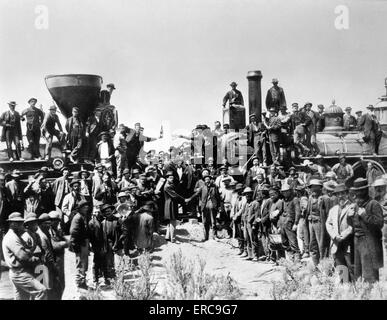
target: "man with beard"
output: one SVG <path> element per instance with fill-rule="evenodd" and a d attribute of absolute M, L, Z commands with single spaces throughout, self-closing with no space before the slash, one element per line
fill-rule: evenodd
<path fill-rule="evenodd" d="M 97 144 L 99 140 L 99 135 L 102 131 L 102 127 L 101 120 L 100 118 L 101 114 L 99 110 L 95 110 L 92 115 L 90 115 L 86 122 L 86 125 L 85 136 L 87 140 L 87 147 L 85 151 L 86 157 L 87 159 L 93 163 L 97 156 Z"/>
<path fill-rule="evenodd" d="M 280 258 L 284 257 L 284 254 L 282 244 L 282 235 L 280 245 L 275 239 L 275 235 L 280 235 L 280 231 L 279 218 L 282 215 L 284 207 L 284 203 L 282 199 L 280 199 L 280 195 L 278 187 L 271 187 L 269 191 L 270 200 L 269 217 L 270 222 L 269 241 L 270 261 L 273 262 L 277 262 Z"/>
<path fill-rule="evenodd" d="M 343 183 L 354 175 L 354 172 L 351 165 L 346 162 L 346 158 L 345 155 L 340 155 L 339 158 L 339 163 L 335 164 L 332 168 L 332 170 L 337 176 L 337 182 L 339 183 Z"/>
<path fill-rule="evenodd" d="M 340 184 L 335 187 L 333 192 L 338 199 L 338 204 L 334 206 L 329 210 L 329 214 L 326 223 L 326 229 L 331 239 L 331 250 L 335 263 L 335 267 L 344 266 L 348 269 L 348 280 L 353 281 L 353 265 L 352 261 L 353 241 L 353 227 L 348 222 L 348 210 L 351 204 L 348 198 L 348 190 L 345 184 Z"/>
<path fill-rule="evenodd" d="M 97 188 L 95 196 L 95 199 L 102 202 L 104 204 L 115 205 L 117 201 L 116 195 L 117 189 L 116 185 L 112 182 L 111 177 L 111 175 L 107 172 L 105 172 L 102 177 L 102 184 Z"/>
<path fill-rule="evenodd" d="M 250 187 L 246 187 L 241 195 L 244 195 L 246 199 L 246 203 L 241 217 L 243 226 L 243 230 L 244 238 L 246 242 L 246 247 L 247 255 L 246 260 L 258 261 L 258 246 L 256 233 L 254 228 L 253 230 L 253 224 L 256 218 L 260 208 L 259 203 L 252 198 L 253 194 L 253 190 Z"/>
<path fill-rule="evenodd" d="M 260 261 L 270 261 L 270 255 L 268 237 L 270 227 L 269 210 L 271 206 L 271 201 L 269 195 L 269 186 L 264 184 L 264 187 L 259 190 L 256 196 L 256 199 L 260 206 L 255 221 L 253 222 L 253 226 L 254 230 L 257 234 L 258 241 L 262 242 L 263 255 L 260 255 L 258 259 Z"/>
<path fill-rule="evenodd" d="M 62 176 L 56 179 L 55 180 L 52 186 L 52 189 L 55 196 L 55 205 L 59 210 L 62 206 L 63 200 L 65 196 L 71 192 L 70 183 L 70 172 L 68 168 L 69 167 L 65 167 L 61 168 Z"/>
<path fill-rule="evenodd" d="M 236 82 L 232 82 L 230 85 L 232 89 L 226 93 L 225 97 L 223 99 L 223 107 L 226 107 L 227 101 L 229 102 L 229 106 L 232 107 L 238 106 L 236 107 L 243 106 L 244 104 L 244 102 L 242 94 L 239 90 L 236 89 L 237 85 L 237 83 Z"/>
<path fill-rule="evenodd" d="M 298 223 L 301 215 L 300 206 L 298 198 L 294 197 L 294 192 L 289 185 L 285 184 L 281 187 L 281 192 L 283 196 L 283 212 L 279 219 L 279 224 L 281 231 L 282 244 L 284 248 L 289 254 L 292 259 L 300 260 L 300 252 L 297 241 L 297 236 L 296 232 Z"/>
<path fill-rule="evenodd" d="M 354 181 L 353 186 L 350 190 L 354 193 L 355 203 L 349 207 L 348 217 L 354 230 L 354 252 L 355 259 L 354 274 L 355 280 L 362 278 L 365 282 L 372 283 L 379 281 L 379 269 L 383 267 L 382 229 L 383 225 L 383 210 L 380 204 L 375 200 L 370 199 L 367 180 L 363 178 L 358 178 Z"/>
<path fill-rule="evenodd" d="M 64 197 L 61 210 L 62 212 L 62 217 L 64 225 L 64 230 L 67 234 L 68 232 L 73 218 L 76 213 L 76 210 L 78 205 L 81 201 L 86 200 L 84 196 L 80 194 L 80 181 L 77 179 L 73 179 L 71 183 L 70 184 L 71 192 Z"/>
<path fill-rule="evenodd" d="M 252 160 L 253 165 L 252 166 L 249 170 L 247 174 L 246 181 L 247 179 L 246 184 L 252 188 L 254 190 L 256 187 L 258 183 L 257 180 L 258 174 L 264 175 L 263 176 L 264 180 L 266 178 L 266 174 L 265 169 L 259 166 L 259 161 L 257 157 L 253 157 Z"/>
<path fill-rule="evenodd" d="M 88 288 L 86 281 L 86 275 L 88 268 L 89 244 L 89 233 L 88 228 L 87 217 L 89 210 L 89 203 L 85 200 L 81 200 L 78 204 L 76 213 L 73 218 L 71 222 L 70 231 L 70 236 L 71 250 L 75 253 L 76 265 L 76 272 L 75 281 L 78 288 L 87 290 Z"/>
<path fill-rule="evenodd" d="M 198 189 L 191 198 L 192 199 L 200 195 L 200 200 L 202 215 L 202 221 L 204 226 L 205 236 L 205 242 L 210 238 L 215 239 L 216 227 L 216 217 L 217 211 L 221 212 L 221 200 L 219 192 L 216 186 L 212 181 L 212 177 L 208 175 L 204 177 L 204 185 Z"/>
<path fill-rule="evenodd" d="M 270 117 L 268 119 L 264 117 L 263 118 L 263 123 L 265 126 L 267 130 L 269 135 L 269 139 L 270 151 L 273 163 L 274 162 L 279 161 L 280 157 L 280 143 L 281 125 L 281 121 L 279 117 L 277 116 L 277 112 L 275 108 L 274 107 L 270 109 L 269 108 L 270 113 Z"/>
<path fill-rule="evenodd" d="M 325 127 L 325 119 L 324 106 L 321 104 L 320 104 L 316 107 L 318 108 L 317 119 L 316 128 L 316 132 L 322 132 Z"/>
<path fill-rule="evenodd" d="M 39 282 L 34 276 L 31 271 L 41 262 L 41 258 L 34 256 L 26 243 L 21 237 L 25 231 L 23 225 L 24 220 L 22 217 L 21 213 L 15 212 L 8 217 L 9 229 L 3 240 L 2 247 L 5 261 L 10 269 L 9 274 L 10 279 L 14 287 L 15 296 L 15 300 L 28 300 L 32 299 L 37 300 L 47 300 L 47 288 Z"/>

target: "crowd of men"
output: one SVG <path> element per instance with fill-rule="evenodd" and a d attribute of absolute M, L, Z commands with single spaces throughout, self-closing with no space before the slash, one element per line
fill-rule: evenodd
<path fill-rule="evenodd" d="M 366 178 L 356 178 L 352 167 L 342 154 L 338 163 L 330 168 L 320 154 L 294 167 L 280 161 L 278 143 L 286 124 L 293 127 L 295 138 L 300 126 L 312 128 L 304 131 L 312 146 L 315 133 L 322 124 L 318 120 L 309 122 L 312 104 L 307 103 L 303 111 L 298 112 L 297 104 L 293 104 L 293 115 L 287 115 L 282 103 L 269 108 L 271 116 L 258 124 L 252 115 L 248 130 L 248 138 L 255 151 L 244 175 L 237 180 L 229 174 L 231 168 L 227 158 L 216 152 L 216 158 L 203 156 L 203 162 L 199 164 L 193 153 L 189 157 L 174 149 L 154 155 L 146 164 L 138 160 L 138 151 L 130 159 L 128 150 L 139 150 L 145 141 L 154 140 L 143 136 L 140 124 L 131 129 L 123 125 L 117 126 L 117 132 L 105 131 L 93 136 L 93 129 L 84 135 L 81 122 L 76 119 L 78 109 L 73 108 L 73 117 L 67 123 L 67 131 L 75 130 L 67 139 L 72 145 L 71 163 L 78 156 L 74 149 L 81 151 L 84 138 L 96 145 L 93 171 L 81 169 L 78 173 L 65 166 L 60 170 L 61 178 L 47 179 L 51 169 L 43 167 L 26 182 L 19 170 L 14 170 L 10 175 L 0 174 L 0 226 L 4 235 L 2 242 L 2 255 L 10 270 L 9 275 L 15 290 L 15 299 L 61 299 L 65 286 L 65 265 L 64 256 L 66 248 L 76 255 L 76 272 L 75 281 L 78 288 L 87 289 L 88 257 L 93 252 L 92 275 L 96 287 L 102 277 L 106 286 L 115 278 L 115 259 L 124 255 L 134 258 L 145 250 L 152 250 L 154 233 L 164 233 L 167 241 L 178 243 L 176 224 L 181 218 L 195 217 L 202 221 L 204 232 L 204 240 L 237 237 L 240 258 L 263 263 L 276 263 L 280 258 L 299 259 L 310 257 L 316 267 L 324 257 L 333 256 L 336 265 L 345 268 L 351 281 L 361 277 L 367 282 L 379 281 L 379 270 L 383 265 L 382 228 L 386 234 L 386 179 L 373 161 L 364 162 Z M 211 141 L 215 144 L 210 149 L 217 150 L 216 139 L 226 133 L 217 121 Z M 263 151 L 259 132 L 266 132 L 269 138 L 270 152 Z M 50 133 L 62 141 L 65 137 L 61 131 Z M 354 120 L 350 120 L 349 130 L 355 126 Z M 284 94 L 277 94 L 279 101 L 284 100 Z M 227 98 L 235 101 L 233 92 Z M 6 136 L 14 138 L 6 129 Z M 272 91 L 282 92 L 276 86 Z M 282 111 L 278 116 L 276 106 Z M 310 148 L 302 141 L 303 148 Z"/>

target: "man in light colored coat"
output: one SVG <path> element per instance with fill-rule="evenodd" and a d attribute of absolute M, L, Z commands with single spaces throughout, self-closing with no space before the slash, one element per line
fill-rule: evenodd
<path fill-rule="evenodd" d="M 347 216 L 350 205 L 351 204 L 348 198 L 348 190 L 345 184 L 340 184 L 335 187 L 333 194 L 334 193 L 338 198 L 339 203 L 330 209 L 326 223 L 326 229 L 331 239 L 331 250 L 335 263 L 335 267 L 344 266 L 348 269 L 348 280 L 353 280 L 353 265 L 352 261 L 353 241 L 353 227 L 348 222 Z M 343 274 L 343 280 L 345 281 Z"/>

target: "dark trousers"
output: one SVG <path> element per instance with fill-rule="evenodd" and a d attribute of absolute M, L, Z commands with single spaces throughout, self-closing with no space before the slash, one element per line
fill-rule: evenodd
<path fill-rule="evenodd" d="M 83 139 L 79 137 L 70 137 L 69 149 L 71 150 L 71 154 L 70 154 L 74 159 L 78 159 L 81 149 L 83 145 Z"/>
<path fill-rule="evenodd" d="M 102 250 L 96 250 L 94 251 L 93 264 L 93 278 L 96 283 L 101 275 L 106 279 L 110 278 L 109 277 L 107 265 L 106 253 L 101 251 Z"/>
<path fill-rule="evenodd" d="M 290 254 L 294 255 L 294 254 L 299 258 L 300 256 L 300 252 L 297 241 L 297 236 L 296 231 L 292 231 L 293 223 L 294 222 L 290 221 L 282 220 L 282 217 L 280 221 L 281 225 L 281 232 L 282 244 L 285 250 L 289 252 Z"/>
<path fill-rule="evenodd" d="M 320 250 L 321 258 L 328 258 L 330 255 L 330 237 L 326 229 L 325 222 L 321 224 L 322 231 L 321 229 L 321 248 Z"/>
<path fill-rule="evenodd" d="M 29 145 L 28 147 L 31 154 L 31 158 L 37 158 L 41 157 L 40 152 L 40 142 L 41 132 L 39 127 L 37 128 L 33 128 L 31 129 L 27 128 L 27 130 L 26 134 L 28 141 Z"/>
<path fill-rule="evenodd" d="M 277 160 L 277 161 L 279 160 L 280 152 L 280 145 L 279 141 L 272 141 L 274 140 L 270 138 L 269 140 L 270 146 L 270 151 L 272 159 L 273 162 Z"/>
<path fill-rule="evenodd" d="M 317 266 L 319 263 L 321 255 L 320 254 L 320 250 L 322 246 L 321 239 L 322 241 L 321 232 L 321 222 L 316 220 L 311 220 L 313 221 L 309 221 L 309 234 L 310 238 L 309 249 L 312 259 L 313 263 Z"/>
<path fill-rule="evenodd" d="M 235 237 L 238 241 L 238 246 L 240 251 L 243 252 L 245 249 L 245 242 L 243 234 L 243 230 L 241 221 L 239 219 L 238 223 L 237 221 L 234 221 L 235 235 Z"/>
<path fill-rule="evenodd" d="M 379 281 L 379 269 L 374 267 L 371 254 L 370 253 L 370 249 L 367 243 L 367 240 L 365 236 L 355 236 L 354 243 L 354 259 L 355 257 L 354 274 L 355 280 L 362 277 L 365 282 L 373 283 Z"/>
<path fill-rule="evenodd" d="M 213 236 L 215 231 L 216 225 L 216 211 L 214 208 L 207 206 L 203 209 L 202 216 L 202 222 L 204 226 L 205 236 L 205 240 L 207 240 L 209 239 L 209 235 L 210 229 L 211 229 Z"/>
<path fill-rule="evenodd" d="M 351 254 L 345 250 L 341 249 L 338 249 L 334 255 L 333 253 L 333 256 L 335 264 L 336 270 L 340 266 L 344 266 L 347 268 L 348 272 L 348 281 L 353 281 L 354 277 L 354 270 L 353 265 L 351 259 Z"/>
<path fill-rule="evenodd" d="M 64 147 L 64 145 L 63 147 L 65 135 L 64 133 L 57 130 L 54 130 L 54 132 L 49 133 L 46 135 L 46 139 L 45 156 L 46 157 L 50 158 L 51 156 L 51 154 L 53 139 L 54 136 L 58 139 L 61 150 L 63 153 Z"/>
<path fill-rule="evenodd" d="M 249 258 L 257 258 L 258 256 L 258 248 L 259 248 L 257 240 L 257 235 L 254 231 L 252 227 L 249 223 L 244 223 L 244 236 L 246 243 L 246 247 L 247 253 Z"/>
<path fill-rule="evenodd" d="M 6 129 L 5 133 L 6 143 L 8 155 L 9 158 L 14 158 L 13 152 L 12 149 L 12 143 L 15 145 L 16 149 L 16 157 L 15 157 L 18 161 L 21 157 L 21 149 L 19 137 L 17 134 L 16 130 L 11 128 L 12 129 Z"/>
<path fill-rule="evenodd" d="M 90 134 L 87 140 L 87 146 L 85 149 L 86 151 L 85 158 L 90 160 L 90 161 L 94 162 L 97 156 L 98 151 L 97 146 L 98 140 L 99 142 L 98 135 L 92 134 Z"/>

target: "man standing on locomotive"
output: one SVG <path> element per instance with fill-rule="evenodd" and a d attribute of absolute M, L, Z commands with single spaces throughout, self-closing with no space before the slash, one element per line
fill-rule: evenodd
<path fill-rule="evenodd" d="M 43 121 L 44 117 L 44 112 L 40 109 L 36 108 L 37 98 L 32 98 L 28 100 L 30 107 L 24 110 L 21 115 L 21 120 L 24 121 L 26 116 L 27 121 L 26 126 L 26 134 L 29 144 L 29 148 L 31 155 L 31 159 L 41 159 L 39 147 L 40 147 L 41 125 Z"/>
<path fill-rule="evenodd" d="M 82 121 L 79 115 L 79 108 L 75 106 L 72 110 L 72 117 L 68 118 L 66 125 L 66 130 L 68 133 L 67 140 L 68 148 L 71 152 L 69 157 L 71 162 L 77 163 L 79 158 L 79 154 L 83 144 L 83 140 L 85 132 L 84 131 L 84 126 Z"/>

